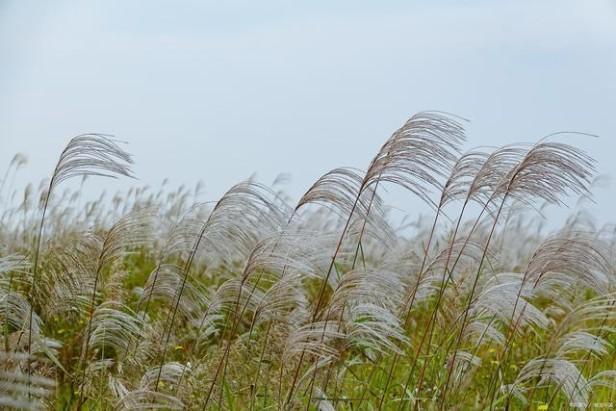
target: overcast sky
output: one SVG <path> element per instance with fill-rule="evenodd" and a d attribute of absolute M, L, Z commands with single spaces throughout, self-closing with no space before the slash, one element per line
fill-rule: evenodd
<path fill-rule="evenodd" d="M 421 1 L 233 1 L 124 1 L 36 2 L 3 0 L 0 4 L 0 165 L 6 165 L 17 151 L 29 155 L 29 164 L 21 174 L 27 181 L 37 181 L 49 174 L 62 148 L 72 136 L 86 132 L 110 133 L 129 142 L 141 183 L 157 185 L 167 176 L 174 185 L 204 180 L 208 199 L 217 197 L 230 186 L 256 172 L 259 179 L 269 184 L 279 172 L 291 173 L 290 194 L 297 197 L 320 175 L 337 166 L 365 167 L 385 139 L 414 112 L 436 108 L 468 118 L 468 147 L 534 140 L 554 131 L 572 130 L 598 134 L 600 138 L 574 137 L 564 141 L 583 147 L 599 161 L 599 172 L 616 176 L 616 0 Z M 603 220 L 615 221 L 616 185 L 596 192 L 598 204 L 593 210 Z M 397 205 L 412 213 L 423 209 L 415 200 L 400 199 Z M 108 181 L 98 185 L 113 190 L 119 184 Z"/>

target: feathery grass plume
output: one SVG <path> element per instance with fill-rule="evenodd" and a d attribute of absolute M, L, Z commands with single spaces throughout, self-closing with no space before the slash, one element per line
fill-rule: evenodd
<path fill-rule="evenodd" d="M 85 380 L 80 388 L 88 397 L 96 397 L 100 402 L 106 377 L 108 378 L 120 365 L 119 361 L 131 340 L 142 332 L 140 320 L 128 307 L 113 301 L 108 301 L 97 307 L 92 318 L 92 329 L 88 346 L 88 352 L 95 354 L 95 360 L 88 360 L 84 373 L 90 376 L 89 380 Z M 94 379 L 95 374 L 101 374 L 96 386 Z"/>
<path fill-rule="evenodd" d="M 534 297 L 532 286 L 524 283 L 523 275 L 515 273 L 500 273 L 487 280 L 483 288 L 471 305 L 471 318 L 476 317 L 493 316 L 510 328 L 512 333 L 517 331 L 517 327 L 533 326 L 544 329 L 548 327 L 549 323 L 548 319 L 543 312 L 527 301 Z"/>
<path fill-rule="evenodd" d="M 370 357 L 376 357 L 376 353 L 393 352 L 400 352 L 398 344 L 403 346 L 409 342 L 402 329 L 398 318 L 394 313 L 403 294 L 402 281 L 399 274 L 384 270 L 368 270 L 356 269 L 345 274 L 335 289 L 328 309 L 329 315 L 341 318 L 338 328 L 345 333 L 348 345 L 356 347 Z"/>
<path fill-rule="evenodd" d="M 440 199 L 437 205 L 435 216 L 423 254 L 422 263 L 417 276 L 417 282 L 415 286 L 410 289 L 409 295 L 404 306 L 405 316 L 404 325 L 408 327 L 408 322 L 419 285 L 423 280 L 423 276 L 427 270 L 424 270 L 427 261 L 436 227 L 439 218 L 443 212 L 443 208 L 448 204 L 461 198 L 466 195 L 469 199 L 471 190 L 471 184 L 476 184 L 475 177 L 482 168 L 482 167 L 489 155 L 481 151 L 471 151 L 459 157 L 451 169 L 450 174 L 442 188 Z M 480 193 L 482 188 L 477 186 L 474 193 Z"/>
<path fill-rule="evenodd" d="M 332 401 L 328 400 L 326 394 L 319 388 L 317 387 L 315 388 L 316 394 L 314 398 L 316 405 L 318 411 L 335 411 L 335 407 L 334 406 L 331 402 Z"/>
<path fill-rule="evenodd" d="M 173 261 L 189 251 L 192 239 L 198 234 L 201 227 L 197 215 L 203 208 L 203 204 L 197 204 L 184 211 L 179 208 L 162 221 L 166 222 L 161 231 L 162 241 L 154 246 L 157 252 L 156 257 L 156 265 L 148 277 L 143 288 L 137 305 L 136 312 L 142 311 L 144 320 L 149 312 L 151 301 L 165 301 L 171 306 L 175 297 L 175 293 L 181 281 L 181 268 L 174 264 L 164 262 Z M 200 302 L 205 303 L 205 298 L 196 290 L 191 290 L 189 299 L 185 297 L 180 308 L 181 313 L 185 318 L 189 318 L 191 313 L 196 311 Z M 129 356 L 131 346 L 138 349 L 143 334 L 138 334 L 136 340 L 131 342 L 127 345 L 123 360 Z M 141 326 L 146 326 L 144 321 Z"/>
<path fill-rule="evenodd" d="M 376 187 L 369 186 L 363 187 L 365 181 L 360 170 L 349 168 L 336 168 L 326 173 L 317 180 L 300 199 L 295 208 L 296 213 L 310 205 L 321 205 L 342 218 L 355 218 L 359 222 L 365 223 L 369 231 L 373 233 L 380 241 L 390 243 L 393 236 L 392 230 L 385 217 L 382 200 L 376 192 Z"/>
<path fill-rule="evenodd" d="M 338 208 L 344 211 L 346 207 L 354 207 L 357 205 L 350 205 L 350 196 L 354 189 L 361 183 L 361 179 L 356 173 L 349 169 L 337 169 L 328 173 L 316 182 L 310 190 L 301 198 L 293 212 L 288 219 L 287 226 L 289 225 L 299 209 L 310 203 L 321 203 L 330 204 L 334 209 Z M 238 302 L 237 307 L 239 310 L 239 303 L 243 284 L 252 271 L 249 263 L 244 269 L 238 295 Z M 206 407 L 218 375 L 218 370 L 209 390 L 204 404 L 204 408 Z M 282 271 L 285 272 L 289 266 L 289 261 L 284 261 Z M 261 276 L 259 276 L 253 287 L 254 292 L 259 283 Z M 272 253 L 279 245 L 280 241 L 277 239 L 273 248 Z M 249 261 L 260 254 L 253 252 Z M 226 361 L 226 357 L 224 354 L 221 363 Z M 230 342 L 228 343 L 226 353 L 230 347 Z M 272 258 L 272 255 L 268 255 L 267 258 Z M 248 302 L 244 306 L 244 311 L 247 306 Z M 257 265 L 254 260 L 253 265 Z M 235 321 L 238 322 L 239 318 Z"/>
<path fill-rule="evenodd" d="M 114 178 L 121 176 L 133 177 L 131 169 L 132 157 L 119 146 L 119 141 L 112 138 L 112 136 L 100 134 L 83 134 L 73 138 L 63 151 L 57 164 L 49 184 L 49 191 L 53 191 L 58 184 L 70 178 L 80 176 L 102 176 Z"/>
<path fill-rule="evenodd" d="M 99 284 L 103 283 L 103 270 L 135 248 L 146 244 L 149 238 L 152 210 L 145 209 L 134 211 L 121 218 L 107 231 L 103 233 L 89 232 L 86 237 L 83 246 L 86 253 L 90 253 L 91 257 L 88 261 L 90 266 L 89 271 L 93 278 L 93 282 L 87 316 L 87 321 L 83 344 L 80 356 L 82 364 L 79 368 L 82 374 L 82 378 L 79 387 L 80 391 L 78 407 L 82 405 L 85 399 L 83 395 L 83 387 L 86 377 L 85 364 L 87 364 L 90 347 L 90 342 L 92 335 L 94 315 L 97 307 L 97 297 L 99 293 Z"/>
<path fill-rule="evenodd" d="M 605 348 L 610 344 L 600 335 L 610 335 L 614 330 L 612 326 L 613 322 L 616 318 L 616 301 L 613 293 L 585 301 L 572 308 L 561 320 L 550 335 L 543 355 L 547 358 L 551 357 L 578 361 L 582 366 L 579 373 L 579 378 L 575 381 L 575 385 L 579 384 L 583 377 L 582 373 L 593 356 L 601 358 L 606 352 Z M 532 388 L 529 395 L 529 401 L 532 399 L 539 385 L 538 381 Z M 585 354 L 583 358 L 579 359 L 581 353 Z M 551 401 L 555 398 L 553 394 Z"/>
<path fill-rule="evenodd" d="M 346 342 L 341 349 L 345 351 L 351 349 L 357 350 L 369 358 L 374 358 L 374 363 L 378 361 L 380 355 L 392 352 L 398 355 L 403 352 L 398 346 L 405 347 L 409 342 L 395 313 L 400 301 L 404 296 L 403 282 L 399 274 L 393 271 L 356 269 L 345 273 L 334 289 L 325 318 L 332 316 L 337 319 L 337 330 L 345 334 Z M 333 371 L 331 364 L 323 385 L 326 389 Z M 311 382 L 311 390 L 315 383 L 316 375 Z"/>
<path fill-rule="evenodd" d="M 395 352 L 399 354 L 403 351 L 397 345 L 403 345 L 408 343 L 408 339 L 405 335 L 400 325 L 398 318 L 390 311 L 376 304 L 370 303 L 352 305 L 348 308 L 350 317 L 346 326 L 346 332 L 349 343 L 370 351 L 389 352 Z"/>
<path fill-rule="evenodd" d="M 403 391 L 406 391 L 409 385 L 422 349 L 426 341 L 429 349 L 437 313 L 446 287 L 453 271 L 453 267 L 449 272 L 449 263 L 465 211 L 470 202 L 476 201 L 486 210 L 489 204 L 485 199 L 508 170 L 512 167 L 511 160 L 518 152 L 516 148 L 503 147 L 488 154 L 480 149 L 473 150 L 459 157 L 452 167 L 449 176 L 441 190 L 441 194 L 427 245 L 423 253 L 423 258 L 415 286 L 411 288 L 403 309 L 405 313 L 404 327 L 407 328 L 414 302 L 417 296 L 417 292 L 424 276 L 424 270 L 437 222 L 445 206 L 449 203 L 460 199 L 464 201 L 455 226 L 446 255 L 441 284 L 437 294 L 437 302 L 419 345 L 407 378 Z M 387 395 L 390 380 L 398 364 L 398 358 L 394 357 L 390 367 L 384 392 L 381 398 L 379 408 L 382 407 Z M 470 235 L 462 246 L 454 263 L 454 268 L 467 245 Z M 421 387 L 426 364 L 424 365 L 418 385 Z M 401 402 L 400 407 L 405 403 Z"/>
<path fill-rule="evenodd" d="M 362 185 L 368 187 L 379 182 L 389 182 L 404 187 L 428 204 L 435 205 L 430 196 L 432 189 L 442 191 L 442 180 L 446 179 L 460 152 L 460 145 L 465 139 L 463 126 L 452 116 L 437 112 L 421 112 L 412 117 L 388 139 L 371 162 Z"/>
<path fill-rule="evenodd" d="M 553 358 L 538 358 L 529 361 L 520 371 L 512 386 L 518 387 L 530 380 L 539 379 L 541 384 L 555 383 L 566 397 L 570 405 L 576 408 L 584 408 L 588 407 L 590 391 L 587 381 L 580 373 L 577 367 L 571 362 L 565 359 Z"/>
<path fill-rule="evenodd" d="M 2 305 L 2 314 L 4 326 L 5 349 L 10 345 L 8 341 L 11 335 L 15 333 L 20 336 L 17 342 L 22 349 L 27 347 L 21 347 L 22 340 L 25 344 L 25 340 L 20 337 L 28 334 L 24 330 L 28 329 L 37 336 L 39 337 L 43 322 L 40 317 L 35 314 L 30 318 L 29 314 L 31 306 L 27 298 L 17 291 L 9 292 L 1 289 L 0 294 Z M 39 340 L 34 343 L 38 345 Z"/>
<path fill-rule="evenodd" d="M 410 119 L 386 141 L 372 161 L 361 184 L 333 255 L 330 265 L 313 309 L 312 321 L 316 320 L 322 305 L 327 282 L 334 266 L 336 258 L 356 209 L 365 190 L 370 188 L 376 191 L 379 183 L 386 182 L 397 184 L 410 191 L 429 204 L 434 204 L 429 198 L 430 188 L 441 188 L 440 178 L 445 178 L 451 166 L 455 161 L 464 137 L 463 127 L 450 116 L 435 112 L 418 113 Z M 295 387 L 304 358 L 301 353 L 286 401 L 288 403 L 294 395 Z M 360 247 L 361 237 L 357 247 Z"/>
<path fill-rule="evenodd" d="M 261 291 L 256 287 L 263 282 L 274 282 L 271 289 L 279 285 L 285 286 L 289 284 L 286 280 L 300 273 L 304 277 L 318 278 L 319 270 L 314 268 L 315 264 L 305 250 L 291 246 L 298 246 L 297 240 L 307 241 L 304 233 L 284 233 L 280 235 L 274 235 L 259 242 L 246 262 L 239 279 L 233 279 L 228 281 L 221 286 L 230 285 L 229 290 L 236 295 L 222 332 L 222 337 L 229 330 L 227 341 L 222 357 L 217 366 L 213 380 L 207 392 L 203 408 L 207 406 L 215 384 L 221 371 L 223 383 L 229 354 L 234 336 L 237 332 L 244 313 L 247 310 L 254 313 L 251 328 L 254 324 L 259 306 L 259 302 L 272 295 Z M 253 286 L 248 285 L 254 275 Z"/>
<path fill-rule="evenodd" d="M 530 148 L 519 163 L 498 183 L 493 194 L 490 198 L 497 196 L 501 197 L 500 204 L 494 217 L 492 227 L 486 241 L 484 256 L 481 261 L 469 295 L 453 353 L 455 364 L 455 356 L 459 347 L 474 294 L 480 276 L 482 265 L 504 205 L 509 197 L 517 200 L 525 204 L 532 204 L 539 199 L 549 203 L 562 203 L 561 198 L 569 193 L 588 195 L 588 187 L 591 182 L 594 169 L 593 161 L 582 151 L 566 144 L 549 142 L 539 142 Z M 444 406 L 452 367 L 449 368 L 441 403 Z"/>
<path fill-rule="evenodd" d="M 7 187 L 8 194 L 11 192 L 11 188 L 12 182 L 10 184 L 9 181 L 12 172 L 13 180 L 18 171 L 22 167 L 27 164 L 27 157 L 21 153 L 16 153 L 13 157 L 8 166 L 3 177 L 0 181 L 0 204 L 4 205 L 5 201 L 4 194 L 4 188 Z"/>
<path fill-rule="evenodd" d="M 612 391 L 616 391 L 616 370 L 606 370 L 599 372 L 590 378 L 589 378 L 587 383 L 588 387 L 592 390 L 596 387 L 604 387 L 609 389 Z"/>
<path fill-rule="evenodd" d="M 112 301 L 109 301 L 98 306 L 94 313 L 92 321 L 92 331 L 90 341 L 90 351 L 96 351 L 100 352 L 103 358 L 115 358 L 119 357 L 126 347 L 130 340 L 141 333 L 140 319 L 126 307 Z"/>
<path fill-rule="evenodd" d="M 437 222 L 443 208 L 455 195 L 455 191 L 461 191 L 460 187 L 464 185 L 463 180 L 472 176 L 472 170 L 476 169 L 478 164 L 476 157 L 480 156 L 475 153 L 470 153 L 457 159 L 454 164 L 450 165 L 451 169 L 449 177 L 441 188 L 441 197 L 439 202 L 436 206 L 436 214 L 429 234 L 427 243 L 423 251 L 423 257 L 416 284 L 406 302 L 409 307 L 407 314 L 404 321 L 404 328 L 406 328 L 410 315 L 410 311 L 420 285 L 424 279 L 423 273 L 426 261 L 431 245 Z M 456 146 L 455 137 L 450 144 L 450 149 L 455 149 L 456 153 L 450 153 L 444 149 L 447 159 L 453 159 L 459 151 Z M 389 372 L 388 381 L 397 363 L 399 352 L 396 353 Z M 457 136 L 461 139 L 464 139 L 463 129 L 457 124 L 450 128 L 456 129 L 461 133 Z M 439 182 L 435 180 L 426 182 L 430 185 L 439 186 Z M 376 190 L 380 181 L 379 179 L 373 188 Z M 380 178 L 386 169 L 382 169 L 379 173 Z M 361 234 L 358 243 L 358 251 L 361 244 Z M 342 321 L 343 309 L 340 315 L 339 323 Z M 382 398 L 384 400 L 387 391 L 387 387 Z M 449 132 L 453 135 L 457 134 L 450 129 Z M 403 182 L 395 178 L 391 181 Z M 387 155 L 393 154 L 388 150 Z M 327 389 L 327 378 L 326 380 L 325 389 Z M 370 170 L 368 171 L 367 178 L 370 174 Z M 419 197 L 426 200 L 426 197 Z M 375 157 L 375 162 L 379 162 Z M 354 260 L 353 269 L 355 264 Z"/>
<path fill-rule="evenodd" d="M 202 206 L 201 204 L 191 208 L 179 218 L 170 221 L 166 219 L 162 221 L 168 222 L 163 231 L 163 239 L 158 247 L 156 266 L 148 278 L 141 297 L 139 301 L 139 307 L 143 307 L 144 312 L 148 312 L 153 293 L 156 290 L 158 278 L 161 270 L 166 269 L 180 268 L 171 264 L 165 264 L 165 261 L 175 258 L 181 254 L 188 252 L 192 238 L 198 234 L 201 227 L 199 222 L 195 215 Z"/>
<path fill-rule="evenodd" d="M 538 247 L 528 264 L 526 271 L 527 280 L 533 283 L 539 292 L 547 289 L 543 285 L 555 274 L 560 278 L 560 282 L 567 287 L 583 286 L 594 291 L 600 295 L 606 292 L 615 279 L 612 264 L 608 258 L 609 252 L 609 245 L 591 233 L 585 232 L 565 231 L 549 237 Z M 567 276 L 569 280 L 566 286 L 562 280 L 562 276 Z"/>
<path fill-rule="evenodd" d="M 216 202 L 200 203 L 199 187 L 137 187 L 89 200 L 79 195 L 88 180 L 82 177 L 80 189 L 56 187 L 46 205 L 49 181 L 10 192 L 12 168 L 0 199 L 0 310 L 6 357 L 0 375 L 0 404 L 34 409 L 92 407 L 115 409 L 271 408 L 290 409 L 395 409 L 457 407 L 462 409 L 547 407 L 559 409 L 579 400 L 588 404 L 611 401 L 616 382 L 614 361 L 616 226 L 598 224 L 586 211 L 591 182 L 569 219 L 556 231 L 547 221 L 548 205 L 572 192 L 565 185 L 587 182 L 582 172 L 569 172 L 554 184 L 554 193 L 532 193 L 549 185 L 562 156 L 574 162 L 584 157 L 559 146 L 551 153 L 544 140 L 533 146 L 518 144 L 494 149 L 480 148 L 462 154 L 443 143 L 451 158 L 436 176 L 424 147 L 437 142 L 418 119 L 412 131 L 394 133 L 366 173 L 350 168 L 335 168 L 315 182 L 293 209 L 284 193 L 247 180 Z M 417 184 L 416 191 L 434 200 L 431 218 L 405 219 L 394 226 L 380 184 Z M 120 220 L 151 209 L 150 230 L 115 228 Z M 32 291 L 32 250 L 45 208 L 44 228 L 38 256 L 36 290 Z M 27 357 L 29 327 L 32 331 L 31 357 Z M 55 382 L 41 387 L 38 377 Z M 418 167 L 434 178 L 425 181 Z M 77 403 L 78 389 L 87 401 Z"/>
<path fill-rule="evenodd" d="M 192 264 L 202 242 L 206 249 L 210 248 L 223 255 L 229 255 L 230 261 L 233 256 L 225 244 L 236 243 L 242 247 L 242 255 L 252 249 L 252 245 L 257 243 L 262 235 L 276 231 L 285 224 L 286 219 L 291 211 L 285 204 L 281 203 L 276 195 L 266 187 L 250 181 L 237 184 L 221 197 L 203 225 L 183 270 L 182 281 L 177 291 L 173 307 L 167 323 L 166 334 L 162 350 L 160 371 L 166 357 L 171 332 Z M 206 398 L 205 405 L 209 399 L 216 377 Z"/>
<path fill-rule="evenodd" d="M 570 356 L 579 352 L 583 352 L 600 357 L 604 355 L 608 354 L 608 348 L 611 348 L 609 342 L 598 336 L 585 331 L 573 331 L 562 337 L 562 342 L 556 354 L 560 357 Z"/>
<path fill-rule="evenodd" d="M 61 238 L 56 238 L 42 255 L 44 262 L 44 269 L 40 274 L 37 290 L 37 299 L 47 302 L 39 308 L 40 316 L 46 321 L 51 321 L 55 318 L 60 317 L 76 321 L 87 311 L 89 302 L 89 292 L 92 288 L 93 279 L 90 275 L 91 255 L 82 247 L 84 238 L 74 235 Z M 70 248 L 64 244 L 72 244 Z M 78 234 L 83 237 L 83 232 Z"/>
<path fill-rule="evenodd" d="M 305 231 L 301 226 L 296 229 L 289 224 L 285 232 L 276 241 L 271 253 L 268 257 L 271 261 L 261 270 L 255 282 L 255 286 L 260 282 L 273 283 L 262 296 L 259 303 L 256 307 L 249 327 L 249 343 L 254 331 L 265 319 L 267 323 L 252 390 L 254 394 L 258 393 L 258 384 L 263 362 L 266 354 L 266 348 L 270 348 L 268 355 L 274 356 L 273 349 L 267 345 L 273 329 L 285 328 L 283 339 L 287 339 L 307 322 L 308 316 L 308 301 L 302 286 L 302 282 L 320 279 L 325 267 L 329 264 L 328 257 L 323 251 L 328 249 L 328 240 L 335 241 L 334 235 L 324 236 L 312 231 Z M 282 376 L 284 372 L 284 362 L 281 360 L 280 373 L 279 397 L 282 392 Z M 255 396 L 251 395 L 251 409 L 254 405 Z M 278 319 L 278 324 L 273 328 L 273 319 Z"/>
<path fill-rule="evenodd" d="M 25 257 L 14 255 L 9 255 L 5 257 L 0 257 L 0 293 L 2 293 L 2 297 L 0 301 L 4 299 L 1 310 L 3 322 L 4 351 L 9 353 L 9 334 L 14 331 L 24 329 L 26 317 L 25 313 L 29 311 L 29 305 L 19 293 L 15 296 L 14 287 L 24 280 L 20 279 L 21 275 L 15 276 L 16 273 L 26 273 L 27 261 Z M 19 307 L 27 307 L 27 311 L 20 310 Z"/>
<path fill-rule="evenodd" d="M 28 375 L 22 372 L 28 361 L 27 354 L 23 353 L 0 351 L 0 406 L 6 409 L 37 410 L 42 410 L 46 408 L 46 403 L 47 399 L 53 392 L 55 388 L 55 384 L 54 380 L 44 376 L 34 375 Z"/>
<path fill-rule="evenodd" d="M 453 356 L 448 359 L 448 365 L 454 369 L 453 383 L 458 386 L 462 383 L 464 378 L 468 381 L 469 377 L 469 373 L 475 368 L 480 367 L 482 362 L 480 358 L 473 354 L 465 351 L 459 351 L 456 356 Z M 450 363 L 453 361 L 457 362 L 454 364 Z"/>
<path fill-rule="evenodd" d="M 499 369 L 507 366 L 510 358 L 511 347 L 519 326 L 524 326 L 524 319 L 529 309 L 531 315 L 536 317 L 537 313 L 535 308 L 523 299 L 535 295 L 548 295 L 552 293 L 556 301 L 562 300 L 562 288 L 550 288 L 561 284 L 568 288 L 574 286 L 579 290 L 580 285 L 601 294 L 608 288 L 610 275 L 612 270 L 609 262 L 605 257 L 607 250 L 599 240 L 584 233 L 569 232 L 565 231 L 550 237 L 540 244 L 531 258 L 523 275 L 519 277 L 520 284 L 514 300 L 513 311 L 510 315 L 510 322 L 509 334 L 502 353 L 498 356 Z M 570 343 L 579 342 L 585 333 L 579 334 L 575 332 Z"/>
<path fill-rule="evenodd" d="M 161 302 L 169 306 L 173 306 L 176 298 L 176 293 L 182 282 L 182 269 L 176 265 L 170 264 L 165 264 L 158 267 L 150 275 L 142 293 L 139 304 L 144 306 L 151 302 Z M 185 286 L 184 294 L 178 306 L 178 314 L 187 320 L 191 320 L 195 318 L 201 307 L 209 305 L 209 301 L 195 285 L 187 282 Z"/>
<path fill-rule="evenodd" d="M 214 312 L 225 312 L 228 319 L 232 317 L 236 320 L 247 312 L 254 312 L 251 324 L 258 320 L 261 315 L 280 304 L 284 306 L 284 294 L 297 283 L 305 279 L 315 279 L 320 278 L 322 267 L 326 262 L 318 251 L 322 246 L 321 242 L 322 238 L 317 237 L 320 241 L 315 241 L 316 232 L 285 232 L 281 235 L 273 234 L 259 242 L 245 262 L 243 267 L 239 274 L 226 280 L 217 288 L 202 320 Z M 277 298 L 283 298 L 282 302 L 277 303 Z"/>
<path fill-rule="evenodd" d="M 304 352 L 319 358 L 321 360 L 330 360 L 337 356 L 337 351 L 328 344 L 328 340 L 343 340 L 345 335 L 336 330 L 337 328 L 336 324 L 321 322 L 310 323 L 295 330 L 289 337 L 286 343 L 283 358 L 284 361 L 291 361 L 296 356 Z M 325 338 L 321 337 L 324 332 Z"/>
<path fill-rule="evenodd" d="M 34 314 L 34 309 L 38 276 L 38 267 L 40 251 L 44 229 L 45 217 L 51 196 L 57 186 L 64 181 L 77 176 L 97 175 L 115 178 L 119 176 L 133 177 L 130 167 L 132 163 L 132 157 L 120 147 L 117 142 L 108 136 L 99 134 L 84 134 L 73 138 L 68 144 L 61 154 L 48 185 L 44 198 L 40 221 L 33 251 L 32 278 L 30 289 L 31 303 L 28 336 L 28 358 L 31 354 L 32 336 L 32 318 Z M 31 375 L 30 367 L 28 367 L 28 375 Z"/>
<path fill-rule="evenodd" d="M 462 205 L 447 249 L 443 272 L 443 280 L 438 294 L 437 301 L 433 315 L 438 311 L 444 290 L 450 279 L 460 258 L 464 257 L 464 252 L 484 212 L 490 212 L 492 207 L 491 198 L 497 185 L 502 179 L 519 161 L 525 150 L 514 145 L 497 148 L 490 152 L 486 152 L 484 148 L 475 149 L 460 157 L 452 169 L 450 176 L 443 188 L 437 213 L 447 204 L 457 200 L 462 200 Z M 458 240 L 458 236 L 462 221 L 468 206 L 472 201 L 480 205 L 481 211 L 469 233 L 464 236 L 465 239 L 457 253 L 453 254 L 454 246 Z M 452 255 L 457 255 L 451 268 L 449 264 Z M 432 327 L 435 318 L 428 323 L 428 327 Z M 410 303 L 407 311 L 413 307 Z"/>
<path fill-rule="evenodd" d="M 595 161 L 583 151 L 573 146 L 563 143 L 542 141 L 532 146 L 521 160 L 496 187 L 496 193 L 509 196 L 525 204 L 531 204 L 539 200 L 552 204 L 566 204 L 564 198 L 568 193 L 587 197 L 591 196 L 589 189 L 594 178 L 595 166 Z"/>
<path fill-rule="evenodd" d="M 154 384 L 158 378 L 158 374 L 160 373 L 160 382 L 165 383 L 163 384 L 171 389 L 178 384 L 181 378 L 185 373 L 190 372 L 190 367 L 176 362 L 171 362 L 163 365 L 163 369 L 159 371 L 158 367 L 152 368 L 146 371 L 141 380 L 140 385 L 141 389 L 152 389 Z"/>
<path fill-rule="evenodd" d="M 349 168 L 336 168 L 326 173 L 317 180 L 304 194 L 297 203 L 295 209 L 298 210 L 309 204 L 319 204 L 324 206 L 343 217 L 348 216 L 351 212 L 354 206 L 355 200 L 360 190 L 363 180 L 363 176 L 360 170 Z M 367 216 L 367 204 L 363 201 L 354 207 L 359 209 L 356 211 L 362 216 Z"/>
<path fill-rule="evenodd" d="M 495 326 L 495 320 L 496 316 L 493 314 L 486 323 L 486 318 L 479 318 L 470 321 L 465 331 L 464 338 L 471 341 L 476 347 L 480 347 L 484 342 L 490 344 L 492 343 L 497 346 L 503 346 L 505 343 L 505 336 Z"/>

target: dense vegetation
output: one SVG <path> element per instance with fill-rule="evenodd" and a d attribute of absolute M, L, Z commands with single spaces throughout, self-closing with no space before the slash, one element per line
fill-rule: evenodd
<path fill-rule="evenodd" d="M 439 112 L 417 113 L 385 142 L 365 171 L 339 167 L 324 175 L 294 204 L 282 193 L 251 180 L 239 183 L 215 202 L 198 203 L 199 189 L 134 189 L 109 199 L 87 201 L 65 181 L 75 179 L 89 185 L 88 176 L 130 177 L 132 160 L 118 141 L 103 135 L 78 135 L 67 144 L 49 178 L 38 188 L 14 189 L 11 180 L 25 160 L 17 155 L 0 183 L 0 308 L 2 331 L 0 405 L 7 408 L 58 409 L 390 409 L 557 409 L 605 406 L 616 400 L 615 326 L 616 322 L 615 229 L 610 226 L 597 228 L 583 212 L 574 213 L 559 230 L 546 230 L 539 215 L 544 206 L 591 197 L 594 163 L 585 153 L 552 137 L 535 143 L 462 151 L 465 137 L 461 120 Z M 429 204 L 434 211 L 430 219 L 394 227 L 381 193 L 395 184 Z"/>

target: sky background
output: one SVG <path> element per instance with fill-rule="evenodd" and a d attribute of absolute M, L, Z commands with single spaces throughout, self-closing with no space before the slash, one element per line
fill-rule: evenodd
<path fill-rule="evenodd" d="M 232 185 L 256 172 L 259 180 L 269 184 L 281 171 L 292 175 L 286 189 L 294 198 L 300 195 L 322 174 L 340 165 L 365 168 L 384 140 L 413 113 L 431 108 L 446 111 L 468 118 L 468 147 L 534 141 L 551 132 L 569 130 L 591 133 L 601 137 L 567 137 L 563 141 L 582 147 L 598 160 L 598 172 L 616 177 L 616 0 L 498 1 L 252 1 L 127 1 L 39 2 L 3 0 L 0 4 L 0 165 L 7 165 L 17 151 L 27 154 L 30 164 L 20 172 L 20 181 L 39 181 L 50 173 L 62 148 L 72 136 L 86 132 L 110 133 L 129 142 L 128 150 L 134 154 L 139 183 L 157 186 L 167 176 L 174 185 L 204 180 L 207 200 L 216 198 Z M 597 190 L 593 213 L 600 221 L 616 221 L 616 185 Z M 413 215 L 427 209 L 408 196 L 396 196 L 395 205 Z M 116 189 L 128 183 L 99 180 L 92 189 Z"/>

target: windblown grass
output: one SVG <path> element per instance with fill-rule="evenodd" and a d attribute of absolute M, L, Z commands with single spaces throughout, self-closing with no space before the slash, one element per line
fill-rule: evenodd
<path fill-rule="evenodd" d="M 10 409 L 317 409 L 322 410 L 553 409 L 584 408 L 616 402 L 616 272 L 616 229 L 612 226 L 597 227 L 579 208 L 558 230 L 546 230 L 537 211 L 578 198 L 589 199 L 595 175 L 593 159 L 554 135 L 538 142 L 464 151 L 465 135 L 462 120 L 443 113 L 427 112 L 414 115 L 382 145 L 365 171 L 338 167 L 319 178 L 294 205 L 279 191 L 251 180 L 240 182 L 214 202 L 199 203 L 199 188 L 178 190 L 137 188 L 107 200 L 85 201 L 79 191 L 61 188 L 64 181 L 87 176 L 132 177 L 132 158 L 121 143 L 106 135 L 81 135 L 68 142 L 48 180 L 36 188 L 12 189 L 13 176 L 26 162 L 16 155 L 0 185 L 0 308 L 3 344 L 0 354 L 0 405 Z M 401 187 L 434 209 L 431 219 L 403 227 L 394 227 L 381 193 L 389 184 Z"/>

